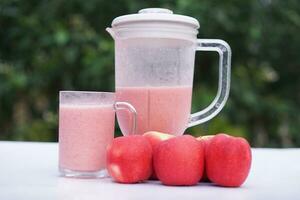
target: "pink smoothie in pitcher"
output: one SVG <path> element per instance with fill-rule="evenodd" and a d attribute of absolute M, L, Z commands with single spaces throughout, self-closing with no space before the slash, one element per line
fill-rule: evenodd
<path fill-rule="evenodd" d="M 59 164 L 60 168 L 78 171 L 88 171 L 93 172 L 105 169 L 106 153 L 106 147 L 112 141 L 114 132 L 114 122 L 115 112 L 112 105 L 60 105 L 59 112 Z"/>
<path fill-rule="evenodd" d="M 176 86 L 174 87 L 116 87 L 117 101 L 125 101 L 131 103 L 135 108 L 137 112 L 137 127 L 136 134 L 142 134 L 148 131 L 158 131 L 180 136 L 186 128 L 189 118 L 191 109 L 192 87 L 182 86 Z M 131 130 L 131 115 L 126 111 L 122 110 L 117 112 L 118 122 L 123 133 L 128 134 Z"/>

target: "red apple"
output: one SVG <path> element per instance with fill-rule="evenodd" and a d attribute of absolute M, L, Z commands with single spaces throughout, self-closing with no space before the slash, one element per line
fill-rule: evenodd
<path fill-rule="evenodd" d="M 152 170 L 152 149 L 151 145 L 145 137 L 138 135 L 132 135 L 128 136 L 118 137 L 114 139 L 107 149 L 107 168 L 108 172 L 113 179 L 117 182 L 124 183 L 134 183 L 146 180 L 150 177 Z"/>
<path fill-rule="evenodd" d="M 143 136 L 147 138 L 150 143 L 151 143 L 153 151 L 154 153 L 154 149 L 158 146 L 158 144 L 161 142 L 165 140 L 169 139 L 173 137 L 175 137 L 175 136 L 168 134 L 155 131 L 150 131 L 143 134 Z M 157 177 L 153 166 L 152 170 L 153 168 L 152 175 L 151 174 L 150 179 L 155 180 L 157 180 Z"/>
<path fill-rule="evenodd" d="M 196 139 L 200 141 L 203 145 L 204 149 L 204 154 L 205 156 L 206 155 L 206 151 L 207 147 L 211 141 L 211 139 L 215 136 L 213 135 L 204 135 L 206 136 L 201 136 L 197 138 Z M 208 179 L 205 167 L 204 167 L 203 174 L 202 178 L 201 178 L 200 182 L 210 182 L 210 180 Z M 205 157 L 204 155 L 204 164 L 205 163 L 205 159 L 206 161 Z M 203 165 L 205 166 L 205 164 Z"/>
<path fill-rule="evenodd" d="M 205 136 L 201 136 L 195 139 L 197 139 L 197 140 L 203 143 L 204 147 L 204 150 L 208 144 L 209 144 L 211 140 L 215 135 L 203 135 Z"/>
<path fill-rule="evenodd" d="M 201 178 L 203 173 L 204 163 L 204 153 L 203 149 L 202 144 L 193 137 L 189 135 L 185 135 L 183 136 L 178 136 L 167 140 L 160 143 L 154 151 L 153 158 L 155 171 L 158 178 L 163 184 L 168 185 L 196 185 Z"/>
<path fill-rule="evenodd" d="M 175 136 L 170 134 L 154 131 L 149 131 L 143 134 L 143 136 L 145 136 L 148 140 L 151 143 L 152 147 L 156 147 L 160 142 L 171 138 Z"/>
<path fill-rule="evenodd" d="M 243 138 L 238 137 L 234 137 L 224 134 L 218 134 L 212 138 L 206 150 L 206 169 L 207 175 L 210 180 L 218 185 L 222 186 L 231 187 L 237 187 L 243 184 L 247 177 L 249 173 L 252 158 L 251 153 L 251 148 L 247 141 Z"/>

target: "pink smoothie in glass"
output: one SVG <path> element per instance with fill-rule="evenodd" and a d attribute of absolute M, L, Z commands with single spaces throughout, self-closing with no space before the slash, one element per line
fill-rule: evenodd
<path fill-rule="evenodd" d="M 182 86 L 176 86 L 174 87 L 117 87 L 116 89 L 117 101 L 125 101 L 131 103 L 135 108 L 137 112 L 137 127 L 136 134 L 142 134 L 148 131 L 158 131 L 180 136 L 186 128 L 189 118 L 191 109 L 192 87 Z M 131 127 L 131 114 L 123 110 L 117 112 L 118 122 L 124 135 L 130 133 Z"/>
<path fill-rule="evenodd" d="M 114 122 L 115 112 L 112 105 L 60 105 L 59 112 L 59 164 L 60 168 L 78 171 L 88 171 L 93 172 L 105 169 L 106 161 L 106 146 L 111 143 L 114 135 Z"/>

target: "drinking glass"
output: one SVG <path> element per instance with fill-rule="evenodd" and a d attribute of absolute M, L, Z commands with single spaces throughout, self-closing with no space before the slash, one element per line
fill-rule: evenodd
<path fill-rule="evenodd" d="M 134 134 L 135 130 L 136 111 L 133 106 L 125 102 L 115 102 L 115 93 L 103 92 L 71 91 L 60 91 L 59 114 L 59 170 L 62 176 L 71 177 L 81 177 L 86 178 L 99 177 L 103 177 L 107 175 L 106 170 L 106 148 L 111 142 L 114 136 L 115 118 L 115 112 L 121 109 L 125 109 L 132 113 L 132 127 L 131 134 Z"/>

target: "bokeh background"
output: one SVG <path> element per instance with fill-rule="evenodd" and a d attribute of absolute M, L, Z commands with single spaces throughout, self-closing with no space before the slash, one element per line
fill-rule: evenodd
<path fill-rule="evenodd" d="M 149 7 L 162 7 L 171 9 L 176 13 L 192 16 L 199 19 L 201 26 L 198 38 L 217 38 L 225 40 L 230 44 L 233 52 L 232 63 L 232 82 L 229 100 L 222 112 L 209 122 L 187 130 L 189 134 L 198 135 L 213 134 L 219 132 L 224 132 L 245 137 L 256 147 L 300 147 L 300 35 L 300 11 L 299 0 L 228 0 L 224 1 L 210 0 L 172 0 L 148 1 L 116 0 L 112 1 L 102 0 L 0 0 L 0 140 L 51 141 L 57 141 L 58 117 L 58 90 L 79 90 L 114 91 L 114 43 L 105 29 L 115 17 L 130 13 L 136 13 L 139 9 Z M 197 53 L 195 67 L 193 111 L 203 108 L 214 98 L 217 89 L 218 57 L 215 53 Z M 121 133 L 116 129 L 116 135 Z"/>

